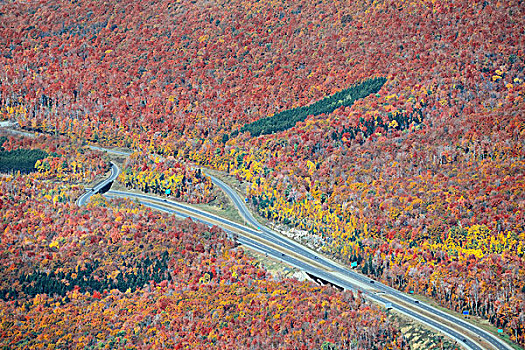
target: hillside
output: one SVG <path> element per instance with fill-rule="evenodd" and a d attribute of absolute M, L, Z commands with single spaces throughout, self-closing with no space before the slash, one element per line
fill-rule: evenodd
<path fill-rule="evenodd" d="M 521 1 L 461 1 L 283 1 L 115 1 L 102 5 L 97 1 L 58 1 L 48 2 L 5 2 L 0 5 L 0 102 L 1 118 L 15 121 L 23 128 L 100 144 L 133 148 L 146 154 L 155 153 L 180 164 L 189 162 L 226 172 L 249 184 L 246 195 L 253 209 L 266 219 L 306 231 L 319 242 L 318 249 L 348 265 L 357 262 L 359 270 L 403 291 L 429 296 L 445 308 L 484 317 L 523 347 L 525 343 L 525 188 L 524 47 L 525 9 Z M 322 105 L 333 95 L 374 78 L 385 83 L 374 93 L 318 112 L 296 116 L 296 112 Z M 189 201 L 209 202 L 208 188 L 197 195 L 192 185 L 183 189 Z M 137 162 L 132 166 L 154 178 L 168 169 L 142 169 Z M 269 124 L 264 130 L 253 126 Z"/>
<path fill-rule="evenodd" d="M 362 349 L 408 349 L 408 345 L 396 325 L 387 319 L 384 312 L 367 302 L 359 295 L 294 280 L 273 278 L 220 229 L 154 212 L 129 201 L 118 200 L 108 201 L 101 196 L 95 197 L 87 207 L 78 207 L 74 202 L 80 189 L 63 178 L 43 179 L 36 173 L 0 176 L 0 302 L 0 346 L 7 348 L 33 349 L 38 348 L 198 348 L 265 348 L 278 347 L 310 349 L 329 345 Z M 66 160 L 71 160 L 80 149 L 68 153 L 58 147 Z M 39 141 L 34 141 L 26 146 L 35 146 Z"/>

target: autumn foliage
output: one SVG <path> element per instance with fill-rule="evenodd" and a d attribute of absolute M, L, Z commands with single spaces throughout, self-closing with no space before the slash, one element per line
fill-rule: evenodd
<path fill-rule="evenodd" d="M 252 260 L 221 230 L 147 210 L 129 201 L 118 200 L 108 201 L 96 195 L 86 208 L 78 206 L 70 199 L 78 193 L 76 188 L 56 181 L 30 181 L 30 175 L 1 175 L 0 180 L 0 210 L 2 239 L 0 245 L 0 345 L 11 348 L 46 348 L 54 346 L 73 348 L 97 347 L 126 348 L 262 348 L 281 347 L 307 349 L 319 347 L 326 340 L 340 347 L 391 349 L 409 349 L 403 337 L 382 311 L 366 302 L 360 295 L 289 279 L 281 280 L 272 278 L 264 269 Z M 53 192 L 68 198 L 67 202 L 55 202 L 52 197 Z"/>
<path fill-rule="evenodd" d="M 266 219 L 306 231 L 317 248 L 349 265 L 357 261 L 360 270 L 404 291 L 428 295 L 445 307 L 485 317 L 523 346 L 525 342 L 524 177 L 525 172 L 524 67 L 524 8 L 521 1 L 450 0 L 436 1 L 241 1 L 127 1 L 101 2 L 5 2 L 1 6 L 0 46 L 0 119 L 14 119 L 21 127 L 109 145 L 124 146 L 225 171 L 250 184 L 246 195 L 253 208 Z M 298 121 L 291 129 L 256 137 L 242 131 L 245 125 L 288 110 L 308 106 L 373 76 L 387 79 L 379 91 L 346 106 Z"/>
<path fill-rule="evenodd" d="M 146 193 L 152 193 L 173 198 L 191 203 L 206 203 L 214 199 L 212 180 L 200 170 L 202 169 L 186 165 L 184 159 L 175 159 L 172 155 L 164 159 L 158 156 L 136 153 L 127 157 L 123 171 L 118 180 L 125 186 L 129 188 L 137 189 Z"/>
<path fill-rule="evenodd" d="M 34 179 L 44 180 L 45 179 L 56 179 L 71 183 L 77 183 L 79 182 L 88 183 L 94 180 L 97 176 L 105 173 L 109 168 L 108 162 L 100 151 L 96 151 L 88 148 L 77 142 L 73 142 L 65 137 L 56 138 L 51 136 L 43 135 L 33 138 L 9 135 L 2 135 L 0 132 L 0 141 L 4 141 L 0 144 L 6 152 L 29 150 L 35 150 L 43 154 L 34 164 L 33 173 L 30 177 Z"/>

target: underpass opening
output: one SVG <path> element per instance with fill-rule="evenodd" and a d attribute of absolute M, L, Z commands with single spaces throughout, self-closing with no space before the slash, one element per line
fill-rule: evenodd
<path fill-rule="evenodd" d="M 308 272 L 305 272 L 309 278 L 313 280 L 315 282 L 320 285 L 329 285 L 339 290 L 339 291 L 343 291 L 344 289 L 344 288 L 340 286 L 328 281 L 324 279 L 314 275 Z"/>

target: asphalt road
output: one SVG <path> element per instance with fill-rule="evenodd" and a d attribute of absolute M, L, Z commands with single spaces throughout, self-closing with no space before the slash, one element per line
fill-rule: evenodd
<path fill-rule="evenodd" d="M 111 183 L 117 178 L 120 173 L 120 170 L 117 165 L 111 162 L 111 172 L 109 178 L 97 184 L 95 187 L 86 189 L 87 191 L 78 198 L 76 202 L 78 206 L 85 205 L 93 195 L 99 193 L 102 188 Z"/>
<path fill-rule="evenodd" d="M 106 195 L 110 197 L 120 197 L 135 198 L 141 203 L 151 208 L 185 217 L 189 216 L 208 225 L 220 225 L 228 232 L 236 235 L 239 243 L 272 257 L 280 260 L 340 287 L 356 291 L 361 290 L 364 295 L 371 300 L 385 305 L 389 303 L 393 309 L 435 329 L 445 334 L 454 340 L 465 349 L 479 350 L 484 349 L 478 342 L 480 338 L 491 344 L 493 349 L 508 350 L 514 350 L 505 341 L 463 320 L 417 300 L 404 293 L 365 276 L 334 262 L 262 225 L 256 220 L 247 208 L 243 199 L 230 187 L 219 179 L 208 174 L 212 179 L 215 185 L 219 186 L 231 199 L 245 220 L 257 230 L 228 220 L 216 215 L 180 203 L 143 194 L 119 191 L 109 191 Z M 112 176 L 107 180 L 96 186 L 92 194 L 117 177 L 119 172 L 118 168 L 112 163 Z M 78 204 L 83 205 L 91 195 L 84 194 L 87 198 L 79 197 Z M 364 285 L 371 285 L 370 289 L 362 288 Z M 122 156 L 128 153 L 118 151 Z M 397 302 L 391 298 L 395 298 L 403 302 Z M 97 147 L 96 149 L 105 150 Z"/>
<path fill-rule="evenodd" d="M 496 349 L 513 349 L 504 341 L 478 327 L 475 326 L 459 318 L 444 312 L 425 303 L 419 301 L 393 288 L 371 279 L 352 270 L 333 262 L 298 244 L 261 225 L 253 216 L 247 208 L 243 199 L 230 187 L 219 179 L 209 174 L 206 174 L 212 178 L 213 183 L 221 188 L 232 200 L 245 220 L 262 231 L 266 237 L 271 236 L 275 243 L 279 243 L 287 245 L 291 242 L 297 247 L 294 251 L 302 256 L 310 258 L 314 255 L 317 262 L 353 280 L 365 283 L 373 284 L 374 288 L 388 296 L 392 296 L 407 303 L 411 304 L 415 307 L 409 309 L 397 304 L 389 299 L 386 299 L 374 293 L 364 291 L 367 296 L 371 299 L 384 304 L 388 302 L 392 302 L 392 308 L 423 322 L 426 323 L 459 341 L 467 348 L 476 349 L 483 349 L 473 339 L 469 339 L 464 335 L 457 333 L 454 329 L 416 313 L 421 310 L 446 320 L 455 325 L 457 329 L 462 329 L 467 330 L 491 344 Z M 347 288 L 347 285 L 343 283 L 335 283 L 333 279 L 322 277 L 326 280 L 343 287 Z"/>
<path fill-rule="evenodd" d="M 89 148 L 96 150 L 113 154 L 121 156 L 128 156 L 131 154 L 130 152 L 120 151 L 112 149 L 108 149 L 101 147 L 90 145 Z"/>

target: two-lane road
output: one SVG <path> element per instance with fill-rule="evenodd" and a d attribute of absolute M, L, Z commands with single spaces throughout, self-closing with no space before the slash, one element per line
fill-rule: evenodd
<path fill-rule="evenodd" d="M 482 329 L 460 318 L 454 316 L 413 298 L 404 293 L 377 281 L 373 281 L 373 288 L 389 296 L 396 298 L 407 304 L 413 305 L 414 309 L 418 309 L 428 314 L 432 314 L 449 323 L 455 325 L 459 329 L 467 330 L 474 338 L 463 335 L 459 338 L 463 343 L 474 344 L 474 340 L 479 341 L 477 338 L 482 339 L 490 344 L 493 349 L 508 350 L 514 349 L 504 341 Z M 246 206 L 244 200 L 229 186 L 219 179 L 208 173 L 206 174 L 212 178 L 213 183 L 221 188 L 231 199 L 245 220 L 252 225 L 259 228 L 262 232 L 273 237 L 278 241 L 286 245 L 290 243 L 300 247 L 296 252 L 305 257 L 317 256 L 318 261 L 325 266 L 354 280 L 364 283 L 371 283 L 371 279 L 365 276 L 323 257 L 299 244 L 283 236 L 260 224 L 253 216 Z M 381 303 L 392 302 L 393 308 L 401 311 L 396 303 L 384 298 L 380 297 L 373 293 L 365 292 L 371 299 Z M 471 338 L 469 343 L 467 338 Z"/>
<path fill-rule="evenodd" d="M 184 204 L 169 200 L 138 193 L 119 191 L 108 191 L 105 196 L 135 199 L 142 204 L 151 208 L 184 217 L 188 217 L 211 226 L 215 225 L 222 226 L 227 232 L 237 236 L 237 241 L 241 244 L 279 260 L 340 287 L 354 291 L 361 290 L 367 298 L 381 304 L 391 303 L 393 309 L 445 334 L 459 343 L 466 349 L 480 350 L 485 348 L 470 339 L 470 341 L 459 331 L 443 324 L 438 320 L 420 314 L 417 309 L 404 306 L 368 290 L 361 286 L 369 284 L 370 279 L 357 273 L 358 279 L 353 279 L 342 273 L 335 271 L 336 264 L 331 263 L 325 264 L 325 258 L 305 252 L 300 248 L 282 241 L 280 236 L 276 239 L 260 230 L 256 230 Z M 376 289 L 377 282 L 372 286 Z M 305 259 L 304 255 L 310 256 Z"/>
<path fill-rule="evenodd" d="M 217 225 L 222 227 L 228 232 L 236 235 L 238 242 L 248 247 L 283 261 L 302 270 L 338 286 L 352 290 L 361 290 L 367 298 L 384 305 L 388 303 L 395 310 L 443 333 L 456 341 L 464 348 L 475 350 L 487 349 L 514 350 L 506 342 L 480 328 L 473 325 L 460 318 L 444 312 L 425 303 L 416 300 L 408 295 L 381 283 L 373 280 L 329 259 L 274 231 L 260 224 L 253 216 L 246 206 L 244 200 L 229 186 L 219 179 L 208 174 L 214 183 L 226 193 L 231 199 L 243 218 L 257 230 L 231 221 L 217 215 L 195 208 L 189 205 L 144 194 L 120 191 L 109 191 L 106 195 L 110 197 L 118 197 L 135 198 L 141 203 L 155 209 L 200 221 L 210 225 Z M 118 151 L 118 155 L 127 155 L 127 152 Z M 79 206 L 85 203 L 89 198 L 81 202 L 79 197 Z M 118 167 L 115 176 L 109 177 L 114 179 L 118 176 Z M 101 188 L 109 182 L 105 183 L 95 187 Z M 101 151 L 106 149 L 96 147 Z"/>

